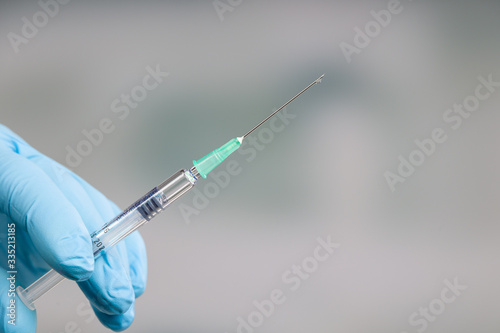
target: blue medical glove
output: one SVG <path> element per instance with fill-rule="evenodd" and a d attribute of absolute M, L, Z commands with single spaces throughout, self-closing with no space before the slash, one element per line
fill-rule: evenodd
<path fill-rule="evenodd" d="M 147 266 L 145 245 L 139 233 L 135 232 L 114 247 L 106 250 L 100 258 L 94 262 L 90 234 L 118 214 L 120 210 L 103 195 L 76 175 L 56 162 L 38 152 L 17 135 L 4 126 L 0 124 L 0 332 L 11 333 L 17 332 L 31 333 L 36 331 L 36 311 L 29 311 L 19 298 L 15 298 L 15 326 L 10 324 L 10 301 L 9 292 L 11 288 L 8 271 L 12 270 L 9 260 L 8 234 L 15 229 L 15 254 L 16 284 L 26 288 L 51 268 L 68 278 L 78 281 L 79 286 L 89 300 L 99 320 L 107 327 L 116 331 L 124 330 L 132 323 L 134 316 L 134 299 L 142 294 L 146 286 Z"/>

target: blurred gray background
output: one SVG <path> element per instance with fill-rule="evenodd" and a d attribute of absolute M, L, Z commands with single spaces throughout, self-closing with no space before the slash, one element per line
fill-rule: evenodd
<path fill-rule="evenodd" d="M 356 26 L 362 29 L 374 19 L 370 12 L 388 9 L 388 1 L 221 1 L 227 10 L 219 14 L 212 1 L 75 1 L 60 6 L 58 13 L 16 52 L 7 37 L 10 32 L 21 34 L 23 16 L 31 20 L 42 9 L 35 0 L 0 3 L 0 120 L 42 152 L 75 171 L 123 208 L 179 169 L 190 167 L 191 161 L 243 133 L 324 72 L 325 80 L 286 109 L 296 117 L 252 158 L 249 153 L 230 157 L 243 170 L 198 213 L 187 219 L 180 211 L 181 204 L 194 207 L 195 192 L 190 193 L 141 230 L 148 249 L 149 278 L 146 293 L 136 301 L 136 319 L 128 332 L 238 332 L 238 317 L 247 319 L 256 309 L 253 302 L 268 299 L 272 290 L 281 289 L 287 300 L 252 330 L 256 332 L 496 332 L 500 331 L 499 242 L 499 119 L 500 92 L 493 93 L 456 131 L 442 119 L 447 109 L 474 93 L 480 75 L 500 81 L 498 61 L 500 53 L 499 1 L 401 1 L 402 10 L 348 63 L 340 47 L 342 42 L 353 44 Z M 79 332 L 107 332 L 88 311 L 85 298 L 74 284 L 67 281 L 37 304 L 39 332 L 67 332 L 68 322 Z M 414 141 L 429 138 L 435 128 L 443 128 L 448 138 L 392 193 L 384 175 L 387 171 L 397 173 L 399 155 L 407 158 L 417 147 Z M 170 75 L 122 120 L 111 108 L 113 101 L 142 83 L 147 67 L 159 67 Z M 281 276 L 312 255 L 319 237 L 329 237 L 341 246 L 292 292 Z M 74 168 L 66 162 L 67 146 L 74 148 L 85 138 L 81 131 L 95 129 L 105 117 L 116 127 Z M 441 291 L 455 278 L 468 288 L 442 310 Z M 200 192 L 214 190 L 213 179 L 196 185 Z M 431 321 L 417 312 L 428 307 L 437 314 Z M 266 141 L 269 128 L 256 137 Z"/>

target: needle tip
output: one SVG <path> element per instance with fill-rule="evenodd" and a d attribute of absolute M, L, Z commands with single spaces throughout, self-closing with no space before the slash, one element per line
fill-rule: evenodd
<path fill-rule="evenodd" d="M 326 74 L 321 75 L 315 82 L 316 83 L 321 83 L 323 78 L 325 75 Z"/>
<path fill-rule="evenodd" d="M 279 108 L 253 128 L 251 130 L 241 137 L 236 138 L 240 143 L 241 144 L 244 138 L 245 138 L 277 113 L 283 109 L 289 104 L 314 85 L 318 83 L 321 83 L 322 79 L 325 75 L 326 74 L 323 74 L 316 80 L 311 83 L 305 88 L 300 92 Z"/>

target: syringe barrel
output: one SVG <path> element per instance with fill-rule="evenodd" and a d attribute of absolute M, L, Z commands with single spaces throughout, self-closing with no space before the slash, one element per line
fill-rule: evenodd
<path fill-rule="evenodd" d="M 94 256 L 97 259 L 101 254 L 104 249 L 111 247 L 157 215 L 173 202 L 187 192 L 193 187 L 200 175 L 194 167 L 189 170 L 180 170 L 169 178 L 146 194 L 101 228 L 90 235 L 92 243 Z M 20 298 L 27 307 L 34 311 L 34 302 L 40 297 L 59 283 L 65 279 L 53 269 L 45 274 L 24 290 L 21 286 L 17 287 L 17 292 Z"/>

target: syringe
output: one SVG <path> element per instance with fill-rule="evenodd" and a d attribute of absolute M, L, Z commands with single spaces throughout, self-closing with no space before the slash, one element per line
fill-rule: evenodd
<path fill-rule="evenodd" d="M 206 178 L 211 171 L 241 146 L 244 139 L 273 116 L 314 85 L 321 82 L 324 74 L 309 85 L 253 128 L 243 136 L 232 139 L 221 147 L 213 151 L 197 161 L 193 161 L 194 166 L 188 170 L 182 169 L 150 191 L 101 228 L 90 235 L 95 259 L 101 255 L 102 251 L 113 246 L 127 236 L 154 217 L 176 200 L 193 188 L 200 176 Z M 34 302 L 66 278 L 52 269 L 25 289 L 20 286 L 17 287 L 18 296 L 29 309 L 34 310 Z"/>

